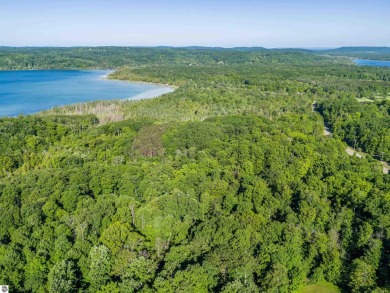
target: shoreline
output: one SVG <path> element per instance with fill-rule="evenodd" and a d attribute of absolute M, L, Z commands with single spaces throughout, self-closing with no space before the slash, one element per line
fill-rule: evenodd
<path fill-rule="evenodd" d="M 125 99 L 120 99 L 120 101 L 136 101 L 144 99 L 150 99 L 159 97 L 166 94 L 174 92 L 178 87 L 169 85 L 170 84 L 163 84 L 150 82 L 140 81 L 122 80 L 120 79 L 110 78 L 110 75 L 116 72 L 116 70 L 110 70 L 108 73 L 102 76 L 102 79 L 105 80 L 119 81 L 132 83 L 135 84 L 145 84 L 154 86 L 155 88 L 146 91 L 131 97 L 123 98 Z"/>
<path fill-rule="evenodd" d="M 108 72 L 102 76 L 101 77 L 102 80 L 109 80 L 109 76 L 116 71 L 114 70 L 108 70 Z"/>
<path fill-rule="evenodd" d="M 125 90 L 122 90 L 122 94 L 116 95 L 111 94 L 112 98 L 99 98 L 99 93 L 96 93 L 94 99 L 82 101 L 66 101 L 62 103 L 63 101 L 57 105 L 51 105 L 50 103 L 44 107 L 29 108 L 24 109 L 23 107 L 15 111 L 4 111 L 7 109 L 2 109 L 4 113 L 1 113 L 0 117 L 15 117 L 23 113 L 23 115 L 36 115 L 41 113 L 50 111 L 56 108 L 65 108 L 77 104 L 89 104 L 102 101 L 111 101 L 112 104 L 116 101 L 124 103 L 130 101 L 139 101 L 143 99 L 148 99 L 157 98 L 173 92 L 179 87 L 166 84 L 160 84 L 151 82 L 124 80 L 112 78 L 110 77 L 117 70 L 108 69 L 98 73 L 94 80 L 99 83 L 104 83 L 106 81 L 129 83 L 129 91 Z M 76 71 L 95 71 L 95 69 L 90 69 L 88 70 L 73 70 Z M 24 70 L 12 70 L 15 71 L 26 71 Z M 44 70 L 47 71 L 58 71 L 56 70 Z M 111 95 L 108 91 L 107 96 Z M 27 70 L 31 72 L 36 70 Z M 64 71 L 70 71 L 69 69 Z"/>
<path fill-rule="evenodd" d="M 150 99 L 160 97 L 166 94 L 174 92 L 176 89 L 170 86 L 158 86 L 160 87 L 154 89 L 148 90 L 144 92 L 131 97 L 126 98 L 120 101 L 136 101 L 144 99 Z"/>

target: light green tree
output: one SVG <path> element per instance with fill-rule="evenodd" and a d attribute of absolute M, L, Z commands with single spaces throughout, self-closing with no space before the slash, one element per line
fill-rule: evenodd
<path fill-rule="evenodd" d="M 49 292 L 54 293 L 68 293 L 75 292 L 77 288 L 76 287 L 77 280 L 76 275 L 75 265 L 73 261 L 63 260 L 52 267 L 49 273 L 48 280 Z"/>

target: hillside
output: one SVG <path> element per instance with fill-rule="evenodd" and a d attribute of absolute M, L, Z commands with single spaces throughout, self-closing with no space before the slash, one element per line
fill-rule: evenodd
<path fill-rule="evenodd" d="M 228 63 L 226 64 L 279 63 L 317 63 L 321 61 L 321 58 L 305 54 L 299 50 L 295 50 L 286 52 L 261 48 L 240 48 L 232 49 L 218 48 L 196 47 L 179 48 L 171 47 L 68 47 L 60 48 L 42 47 L 38 48 L 32 47 L 0 47 L 0 70 L 20 69 L 114 69 L 121 66 L 164 65 L 172 66 L 175 65 L 214 65 Z"/>
<path fill-rule="evenodd" d="M 390 157 L 389 104 L 378 100 L 372 103 L 358 103 L 356 99 L 389 95 L 390 69 L 358 67 L 337 58 L 322 57 L 311 53 L 262 49 L 148 48 L 112 48 L 43 48 L 7 49 L 0 50 L 7 59 L 2 68 L 103 68 L 120 66 L 110 78 L 171 84 L 178 87 L 176 91 L 156 99 L 137 101 L 109 101 L 63 107 L 35 115 L 0 119 L 0 282 L 11 286 L 15 292 L 310 292 L 314 287 L 337 291 L 329 282 L 348 292 L 386 292 L 390 289 L 389 268 L 390 242 L 390 175 L 385 175 L 375 156 L 381 151 L 385 160 Z M 351 140 L 373 155 L 362 159 L 348 155 L 345 150 Z M 324 118 L 334 129 L 334 137 L 323 136 Z M 313 101 L 317 101 L 321 114 L 312 111 Z"/>

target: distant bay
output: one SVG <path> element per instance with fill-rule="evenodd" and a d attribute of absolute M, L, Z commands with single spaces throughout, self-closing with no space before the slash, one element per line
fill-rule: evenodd
<path fill-rule="evenodd" d="M 145 83 L 139 83 L 104 79 L 111 72 L 104 70 L 34 70 L 32 71 L 0 71 L 0 116 L 16 116 L 20 114 L 30 114 L 49 109 L 58 106 L 90 101 L 97 100 L 124 99 L 133 99 L 148 98 L 160 95 L 164 93 L 170 92 L 174 89 L 167 87 Z"/>
<path fill-rule="evenodd" d="M 390 67 L 390 61 L 374 60 L 358 59 L 354 59 L 353 61 L 356 65 L 363 66 L 384 67 Z"/>

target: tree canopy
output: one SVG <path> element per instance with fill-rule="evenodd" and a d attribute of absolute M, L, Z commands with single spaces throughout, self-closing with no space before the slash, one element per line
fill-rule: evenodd
<path fill-rule="evenodd" d="M 382 154 L 384 160 L 389 160 L 389 103 L 377 95 L 387 97 L 390 84 L 388 69 L 357 67 L 336 59 L 321 57 L 309 53 L 260 49 L 244 50 L 149 48 L 93 48 L 89 54 L 85 48 L 63 49 L 21 49 L 0 49 L 11 60 L 7 68 L 19 68 L 23 56 L 32 52 L 42 67 L 60 68 L 66 55 L 73 60 L 79 54 L 79 63 L 71 63 L 77 68 L 105 66 L 104 58 L 114 66 L 124 65 L 113 74 L 112 78 L 164 83 L 178 86 L 176 91 L 159 98 L 134 102 L 106 101 L 60 108 L 35 115 L 0 119 L 0 283 L 7 284 L 16 292 L 299 292 L 308 284 L 329 282 L 348 292 L 387 292 L 390 287 L 389 269 L 390 241 L 390 175 L 384 175 L 375 156 L 361 159 L 347 155 L 346 144 L 354 144 L 372 155 Z M 121 119 L 112 119 L 94 113 L 94 108 L 115 105 Z M 333 137 L 323 136 L 324 120 L 334 130 Z M 127 51 L 140 58 L 138 64 L 123 58 Z M 358 103 L 360 97 L 372 97 L 373 103 Z M 313 101 L 317 101 L 320 114 L 312 110 Z"/>

